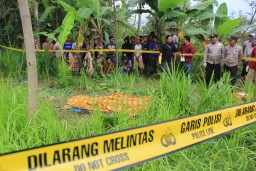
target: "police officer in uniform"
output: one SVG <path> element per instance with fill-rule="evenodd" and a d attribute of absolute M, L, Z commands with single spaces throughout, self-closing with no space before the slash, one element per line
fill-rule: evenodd
<path fill-rule="evenodd" d="M 203 65 L 206 69 L 206 85 L 209 86 L 212 75 L 214 72 L 214 80 L 215 82 L 219 80 L 220 80 L 221 72 L 221 63 L 224 58 L 225 50 L 225 48 L 223 44 L 218 41 L 218 36 L 217 34 L 213 34 L 210 36 L 211 42 L 211 43 L 206 46 L 203 63 Z"/>
<path fill-rule="evenodd" d="M 243 51 L 242 47 L 237 44 L 238 37 L 232 36 L 229 39 L 230 43 L 229 45 L 225 47 L 224 67 L 224 72 L 230 72 L 230 75 L 232 79 L 231 84 L 234 86 L 236 82 L 236 78 L 238 69 L 238 66 L 243 56 Z"/>

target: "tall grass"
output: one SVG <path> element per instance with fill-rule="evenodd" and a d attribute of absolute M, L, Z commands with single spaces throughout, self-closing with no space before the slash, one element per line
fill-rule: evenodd
<path fill-rule="evenodd" d="M 190 79 L 181 73 L 174 70 L 173 74 L 167 73 L 162 74 L 159 83 L 159 92 L 155 93 L 152 100 L 150 108 L 148 111 L 137 116 L 135 125 L 146 124 L 152 123 L 187 115 L 210 111 L 240 103 L 242 102 L 234 98 L 234 87 L 230 87 L 230 78 L 226 73 L 219 82 L 207 88 L 203 80 L 200 81 L 196 84 L 192 84 Z M 255 125 L 241 129 L 229 135 L 202 143 L 193 147 L 153 161 L 148 162 L 127 170 L 135 171 L 146 170 L 197 170 L 255 170 L 256 168 L 255 135 Z M 249 93 L 252 92 L 252 85 L 243 87 L 243 89 L 250 90 Z"/>
<path fill-rule="evenodd" d="M 36 125 L 30 124 L 27 114 L 28 113 L 27 98 L 27 89 L 25 85 L 10 86 L 9 84 L 2 81 L 0 88 L 1 95 L 0 102 L 1 115 L 0 116 L 0 128 L 1 132 L 0 149 L 1 153 L 13 151 L 44 145 L 51 143 L 62 141 L 70 139 L 69 129 L 64 122 L 61 124 L 55 116 L 53 111 L 50 106 L 49 102 L 41 101 L 36 114 Z"/>
<path fill-rule="evenodd" d="M 194 114 L 205 112 L 243 103 L 244 101 L 236 99 L 234 95 L 236 89 L 230 86 L 230 77 L 226 74 L 222 77 L 220 81 L 207 88 L 203 79 L 203 72 L 200 70 L 197 74 L 188 77 L 177 69 L 172 72 L 161 73 L 159 79 L 154 79 L 143 78 L 132 75 L 127 75 L 117 72 L 103 79 L 96 79 L 88 76 L 82 72 L 80 77 L 73 78 L 73 84 L 61 87 L 53 88 L 47 90 L 40 89 L 39 102 L 39 106 L 36 115 L 36 124 L 30 124 L 27 115 L 28 110 L 27 101 L 27 87 L 25 83 L 22 83 L 14 85 L 10 80 L 5 78 L 0 80 L 0 109 L 1 113 L 0 118 L 0 154 L 4 153 L 68 140 L 93 135 L 150 124 Z M 239 130 L 231 134 L 212 140 L 203 143 L 176 153 L 140 165 L 126 170 L 136 171 L 147 170 L 153 171 L 158 170 L 232 170 L 256 170 L 256 128 L 254 125 Z M 96 109 L 88 115 L 81 116 L 68 112 L 64 113 L 70 116 L 60 118 L 49 99 L 42 96 L 46 94 L 58 96 L 63 99 L 65 95 L 68 96 L 73 92 L 75 94 L 79 92 L 88 95 L 104 95 L 116 92 L 122 92 L 133 95 L 142 95 L 151 96 L 149 108 L 136 116 L 130 117 L 125 109 L 118 113 L 106 114 Z M 247 82 L 241 87 L 241 91 L 248 92 L 248 102 L 254 100 L 255 87 Z M 40 67 L 40 71 L 51 79 L 49 67 Z M 62 76 L 65 77 L 65 71 Z"/>
<path fill-rule="evenodd" d="M 6 50 L 3 50 L 1 54 L 0 61 L 0 74 L 4 77 L 17 78 L 22 79 L 27 78 L 27 70 L 26 55 L 25 53 Z M 58 69 L 59 59 L 53 58 L 51 54 L 45 53 L 38 53 L 37 56 L 37 63 L 38 75 L 39 79 L 45 79 L 56 78 L 58 75 Z"/>
<path fill-rule="evenodd" d="M 49 54 L 48 52 L 44 52 L 42 53 L 38 53 L 37 56 L 37 63 L 38 75 L 40 79 L 46 79 L 50 80 L 52 78 L 56 78 L 58 75 L 58 67 L 61 62 L 59 58 L 53 57 L 53 54 Z"/>
<path fill-rule="evenodd" d="M 9 77 L 13 78 L 24 77 L 26 76 L 26 59 L 25 54 L 18 52 L 10 51 L 6 50 L 2 50 L 1 56 L 0 59 L 0 74 L 5 77 Z"/>

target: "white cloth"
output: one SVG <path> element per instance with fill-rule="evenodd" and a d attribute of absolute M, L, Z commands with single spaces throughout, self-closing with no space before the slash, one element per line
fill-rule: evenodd
<path fill-rule="evenodd" d="M 206 62 L 202 62 L 204 63 L 202 64 L 205 69 L 207 67 L 207 63 Z"/>

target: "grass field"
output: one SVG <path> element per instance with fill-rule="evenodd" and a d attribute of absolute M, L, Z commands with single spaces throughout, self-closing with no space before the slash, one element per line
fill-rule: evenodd
<path fill-rule="evenodd" d="M 0 60 L 0 73 L 2 77 L 0 81 L 0 108 L 1 112 L 0 119 L 0 154 L 79 138 L 114 131 L 150 124 L 172 119 L 223 108 L 235 105 L 253 101 L 255 97 L 255 90 L 254 86 L 247 83 L 242 84 L 240 88 L 231 87 L 229 83 L 230 79 L 226 73 L 220 81 L 208 88 L 205 87 L 203 71 L 200 65 L 201 60 L 200 57 L 195 57 L 191 78 L 186 77 L 177 69 L 173 74 L 163 73 L 146 78 L 135 75 L 128 76 L 117 72 L 109 77 L 101 79 L 96 76 L 92 78 L 82 73 L 82 76 L 73 78 L 68 71 L 62 68 L 58 67 L 58 63 L 51 60 L 45 55 L 41 54 L 38 64 L 40 82 L 39 91 L 39 104 L 36 116 L 35 123 L 29 123 L 27 115 L 28 111 L 27 100 L 27 85 L 24 81 L 26 78 L 25 62 L 22 58 L 22 54 L 13 52 L 2 52 Z M 185 170 L 256 170 L 256 126 L 252 125 L 216 139 L 208 141 L 190 148 L 181 151 L 131 168 L 126 170 L 153 170 L 175 170 L 180 171 Z M 67 100 L 72 96 L 81 94 L 85 95 L 96 96 L 108 95 L 116 92 L 123 92 L 129 94 L 138 96 L 143 95 L 151 96 L 151 100 L 149 108 L 136 116 L 132 118 L 125 112 L 107 114 L 97 110 L 80 113 L 73 113 L 66 105 Z M 246 100 L 236 99 L 233 94 L 238 91 L 248 92 L 248 96 Z"/>

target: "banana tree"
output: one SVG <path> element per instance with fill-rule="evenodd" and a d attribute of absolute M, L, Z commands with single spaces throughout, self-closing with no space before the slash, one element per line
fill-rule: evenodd
<path fill-rule="evenodd" d="M 140 17 L 142 13 L 149 13 L 153 18 L 154 19 L 153 24 L 157 35 L 161 38 L 162 38 L 164 34 L 164 30 L 162 29 L 165 27 L 164 18 L 163 20 L 164 13 L 160 11 L 159 10 L 157 4 L 158 4 L 158 0 L 153 0 L 155 1 L 149 0 L 129 0 L 128 3 L 129 6 L 131 7 L 135 6 L 139 6 L 139 9 L 130 11 L 132 13 L 138 14 L 139 15 L 139 19 L 137 29 L 137 34 L 139 34 L 140 26 L 141 24 Z M 143 9 L 145 5 L 149 5 L 151 9 L 152 10 L 147 9 Z"/>
<path fill-rule="evenodd" d="M 71 33 L 71 31 L 75 26 L 79 27 L 79 32 L 77 41 L 79 45 L 84 40 L 83 33 L 86 33 L 91 36 L 90 44 L 87 41 L 87 49 L 94 49 L 94 44 L 96 49 L 103 48 L 103 29 L 106 24 L 111 24 L 107 21 L 102 16 L 113 9 L 110 7 L 100 7 L 100 0 L 77 0 L 76 6 L 72 6 L 61 0 L 57 0 L 57 3 L 61 5 L 67 13 L 62 22 L 60 35 L 58 40 L 61 46 L 62 46 L 68 37 Z M 91 53 L 87 52 L 84 63 L 86 71 L 90 75 L 92 75 L 94 71 L 93 66 Z M 102 75 L 102 72 L 99 74 Z M 97 53 L 100 54 L 102 53 Z"/>
<path fill-rule="evenodd" d="M 207 0 L 197 4 L 197 5 L 191 7 L 188 5 L 188 0 L 176 0 L 172 1 L 166 0 L 159 0 L 158 6 L 161 11 L 165 12 L 165 16 L 167 17 L 168 21 L 178 21 L 179 30 L 183 31 L 189 34 L 194 35 L 199 39 L 204 47 L 206 44 L 205 37 L 213 32 L 218 33 L 220 37 L 229 36 L 229 33 L 237 27 L 240 23 L 241 19 L 230 20 L 227 15 L 227 8 L 226 3 L 222 3 L 218 8 L 217 12 L 215 13 L 206 10 L 210 7 L 215 3 L 217 3 L 217 0 Z M 198 23 L 207 19 L 209 20 L 208 28 L 204 27 Z M 212 25 L 214 21 L 214 28 Z M 212 27 L 213 30 L 208 29 Z"/>
<path fill-rule="evenodd" d="M 209 9 L 211 9 L 214 3 L 216 3 L 216 0 L 209 0 L 201 2 L 195 6 L 191 6 L 191 4 L 189 0 L 177 0 L 171 1 L 159 0 L 158 3 L 159 10 L 164 12 L 165 21 L 168 22 L 172 22 L 176 30 L 178 30 L 178 35 L 181 39 L 183 36 L 184 32 L 186 33 L 195 35 L 200 34 L 200 38 L 205 36 L 201 36 L 201 34 L 206 35 L 204 34 L 208 34 L 208 32 L 201 28 L 197 28 L 201 26 L 200 24 L 202 20 L 203 21 L 204 21 L 210 18 L 205 17 L 201 19 L 202 18 L 196 17 L 202 14 L 212 14 Z M 205 44 L 205 40 L 204 39 L 200 39 L 200 40 L 203 45 Z"/>
<path fill-rule="evenodd" d="M 189 0 L 177 0 L 171 3 L 168 1 L 163 0 L 159 0 L 159 9 L 164 12 L 165 12 L 166 21 L 171 21 L 175 23 L 177 28 L 182 31 L 185 31 L 190 28 L 191 28 L 196 31 L 197 30 L 192 27 L 202 27 L 201 22 L 206 20 L 209 19 L 214 18 L 214 13 L 210 12 L 209 7 L 211 9 L 213 4 L 217 2 L 216 0 L 210 0 L 204 1 L 192 7 Z M 211 22 L 210 20 L 209 22 L 206 26 L 210 24 Z M 202 32 L 198 29 L 198 33 Z"/>
<path fill-rule="evenodd" d="M 60 44 L 64 43 L 67 37 L 71 32 L 71 31 L 76 25 L 80 28 L 82 27 L 88 34 L 89 35 L 93 35 L 96 45 L 102 45 L 103 43 L 103 29 L 107 24 L 110 25 L 110 22 L 103 18 L 103 16 L 113 9 L 111 8 L 113 7 L 102 7 L 99 0 L 77 0 L 75 6 L 72 6 L 65 2 L 60 0 L 57 0 L 57 3 L 61 5 L 67 13 L 62 22 L 60 35 L 59 40 Z M 87 29 L 91 27 L 91 30 Z"/>
<path fill-rule="evenodd" d="M 164 26 L 161 21 L 165 21 L 163 23 L 171 22 L 175 25 L 178 30 L 185 30 L 188 22 L 192 22 L 189 20 L 194 20 L 195 16 L 199 15 L 203 13 L 209 15 L 213 9 L 213 5 L 218 1 L 214 0 L 207 0 L 202 2 L 195 6 L 191 7 L 190 4 L 191 6 L 190 0 L 157 0 L 153 1 L 149 0 L 131 0 L 128 2 L 132 5 L 138 3 L 142 4 L 143 5 L 147 4 L 151 7 L 152 11 L 141 9 L 143 10 L 135 10 L 132 12 L 141 13 L 149 13 L 155 18 L 156 22 L 156 23 L 161 24 L 159 27 L 160 28 L 156 27 L 157 34 L 161 36 L 161 31 L 159 30 L 163 30 Z M 204 17 L 206 18 L 200 20 L 200 23 L 204 21 L 204 22 L 208 22 L 206 21 L 211 17 Z M 205 25 L 206 24 L 201 24 L 201 26 Z"/>

